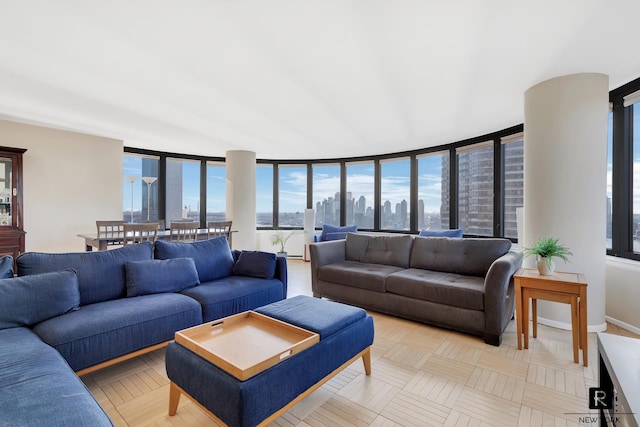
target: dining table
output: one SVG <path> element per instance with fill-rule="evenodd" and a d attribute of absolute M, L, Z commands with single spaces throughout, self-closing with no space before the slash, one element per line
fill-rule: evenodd
<path fill-rule="evenodd" d="M 104 233 L 95 233 L 77 234 L 77 236 L 84 239 L 85 243 L 85 251 L 92 251 L 94 247 L 99 250 L 107 250 L 108 246 L 113 245 L 120 245 L 124 244 L 124 232 L 108 232 Z M 170 240 L 170 230 L 159 230 L 157 234 L 157 239 L 162 240 Z M 198 229 L 197 236 L 197 240 L 203 240 L 207 239 L 208 233 L 208 229 L 204 228 L 202 229 Z"/>

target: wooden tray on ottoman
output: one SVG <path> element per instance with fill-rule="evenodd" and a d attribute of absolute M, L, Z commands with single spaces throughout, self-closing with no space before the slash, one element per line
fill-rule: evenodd
<path fill-rule="evenodd" d="M 176 332 L 175 341 L 242 381 L 255 375 L 287 358 L 304 350 L 319 342 L 319 335 L 298 327 L 252 311 L 248 311 Z"/>

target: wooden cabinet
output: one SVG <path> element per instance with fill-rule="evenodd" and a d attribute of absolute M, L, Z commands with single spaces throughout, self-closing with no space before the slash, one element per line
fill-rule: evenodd
<path fill-rule="evenodd" d="M 22 159 L 23 153 L 27 150 L 18 148 L 4 147 L 0 147 L 0 256 L 5 255 L 9 255 L 13 256 L 15 260 L 20 253 L 24 252 L 25 244 L 25 233 L 23 223 L 23 215 L 22 192 L 23 188 Z"/>

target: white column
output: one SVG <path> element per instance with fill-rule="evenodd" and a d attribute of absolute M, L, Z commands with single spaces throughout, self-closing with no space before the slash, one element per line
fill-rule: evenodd
<path fill-rule="evenodd" d="M 233 249 L 248 250 L 255 250 L 256 246 L 256 156 L 254 152 L 235 150 L 226 152 L 226 203 L 227 219 L 233 221 L 231 229 L 237 231 L 232 234 L 232 243 Z"/>
<path fill-rule="evenodd" d="M 585 73 L 559 77 L 540 83 L 525 92 L 524 192 L 524 246 L 528 248 L 539 236 L 555 236 L 573 252 L 566 266 L 561 260 L 556 260 L 556 271 L 583 272 L 588 282 L 588 331 L 605 331 L 606 179 L 606 158 L 608 115 L 608 76 L 594 73 Z M 542 301 L 538 301 L 539 322 L 570 330 L 570 311 L 567 305 Z M 523 265 L 533 267 L 535 260 L 530 256 Z"/>

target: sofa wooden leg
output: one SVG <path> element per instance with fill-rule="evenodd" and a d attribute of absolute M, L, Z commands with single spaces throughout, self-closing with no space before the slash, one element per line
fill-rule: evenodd
<path fill-rule="evenodd" d="M 364 352 L 362 356 L 363 363 L 364 365 L 366 375 L 371 375 L 371 354 L 370 347 L 368 347 Z"/>

